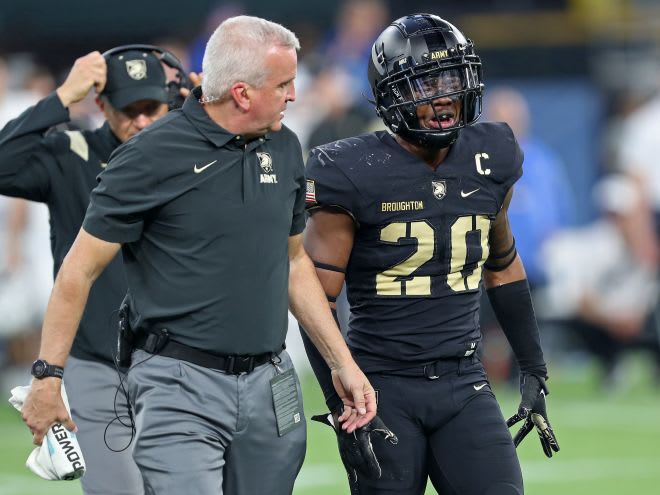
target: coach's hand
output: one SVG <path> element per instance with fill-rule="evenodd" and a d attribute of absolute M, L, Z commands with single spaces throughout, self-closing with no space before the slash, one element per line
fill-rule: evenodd
<path fill-rule="evenodd" d="M 61 395 L 61 378 L 48 377 L 41 379 L 34 379 L 21 411 L 22 418 L 29 428 L 33 435 L 33 443 L 36 445 L 41 445 L 44 437 L 52 425 L 56 423 L 60 423 L 70 431 L 77 431 L 77 428 L 67 411 Z"/>
<path fill-rule="evenodd" d="M 69 74 L 64 82 L 56 91 L 64 107 L 80 101 L 87 95 L 94 85 L 98 94 L 102 91 L 106 82 L 107 70 L 106 61 L 99 51 L 94 51 L 76 60 Z"/>
<path fill-rule="evenodd" d="M 553 453 L 560 450 L 557 439 L 548 419 L 547 415 L 545 397 L 549 393 L 544 379 L 535 375 L 527 374 L 521 374 L 521 393 L 522 397 L 517 413 L 510 417 L 507 421 L 507 426 L 510 427 L 523 420 L 524 421 L 522 426 L 513 438 L 514 444 L 517 447 L 531 430 L 536 427 L 544 453 L 548 458 L 552 457 Z"/>
<path fill-rule="evenodd" d="M 396 445 L 398 441 L 397 437 L 383 422 L 377 415 L 364 426 L 350 433 L 338 427 L 339 423 L 339 412 L 331 414 L 313 416 L 312 420 L 331 426 L 336 434 L 341 458 L 345 468 L 352 482 L 356 482 L 358 474 L 371 479 L 379 479 L 382 475 L 382 470 L 379 462 L 373 450 L 371 439 L 371 435 L 375 433 L 380 435 L 392 445 Z"/>
<path fill-rule="evenodd" d="M 377 407 L 375 393 L 373 388 L 367 378 L 354 361 L 352 361 L 331 371 L 332 380 L 334 387 L 342 401 L 344 406 L 344 411 L 338 419 L 342 429 L 346 430 L 347 433 L 352 433 L 356 428 L 360 428 L 364 426 L 376 416 Z"/>

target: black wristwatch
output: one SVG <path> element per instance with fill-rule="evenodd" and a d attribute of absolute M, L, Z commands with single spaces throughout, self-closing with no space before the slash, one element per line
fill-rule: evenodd
<path fill-rule="evenodd" d="M 42 379 L 48 377 L 56 377 L 61 379 L 63 376 L 64 369 L 59 366 L 49 364 L 46 360 L 38 359 L 33 362 L 31 369 L 32 376 L 38 379 Z"/>

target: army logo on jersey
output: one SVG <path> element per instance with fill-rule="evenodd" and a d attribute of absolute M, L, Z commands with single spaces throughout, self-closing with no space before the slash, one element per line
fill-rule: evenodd
<path fill-rule="evenodd" d="M 147 68 L 146 61 L 141 59 L 135 59 L 126 61 L 126 67 L 128 75 L 135 80 L 140 80 L 146 78 L 147 74 Z"/>
<path fill-rule="evenodd" d="M 277 175 L 272 173 L 274 169 L 273 170 L 272 158 L 270 154 L 266 152 L 257 152 L 257 157 L 259 161 L 260 166 L 263 172 L 260 176 L 260 183 L 277 184 Z"/>
<path fill-rule="evenodd" d="M 441 200 L 445 197 L 446 193 L 446 180 L 433 180 L 432 183 L 433 195 L 437 198 L 435 199 Z"/>

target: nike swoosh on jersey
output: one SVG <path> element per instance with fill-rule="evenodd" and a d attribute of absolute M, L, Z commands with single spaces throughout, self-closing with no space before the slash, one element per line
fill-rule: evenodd
<path fill-rule="evenodd" d="M 198 167 L 196 164 L 194 167 L 194 171 L 197 175 L 198 174 L 202 172 L 217 162 L 219 160 L 215 160 L 201 167 Z"/>
<path fill-rule="evenodd" d="M 462 190 L 461 191 L 461 197 L 464 198 L 468 197 L 473 194 L 480 190 L 480 188 L 477 188 L 476 190 L 470 191 L 466 193 Z"/>
<path fill-rule="evenodd" d="M 476 386 L 478 385 L 473 385 L 473 388 L 477 391 L 481 390 L 483 388 L 487 385 L 487 383 L 483 383 L 483 384 Z"/>

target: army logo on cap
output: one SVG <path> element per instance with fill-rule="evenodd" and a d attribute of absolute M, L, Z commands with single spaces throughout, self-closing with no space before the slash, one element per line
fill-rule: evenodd
<path fill-rule="evenodd" d="M 135 80 L 139 80 L 143 79 L 147 77 L 147 68 L 146 61 L 141 59 L 135 59 L 126 61 L 126 67 L 128 75 Z"/>

